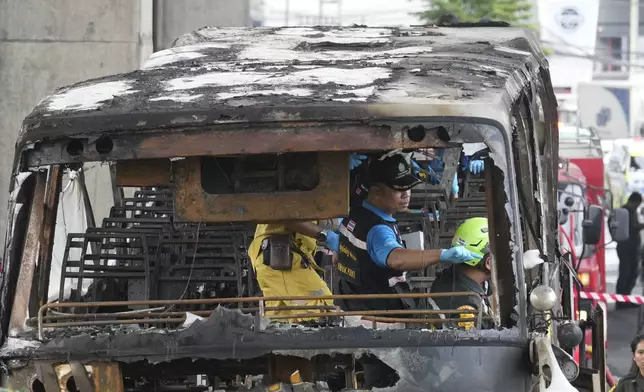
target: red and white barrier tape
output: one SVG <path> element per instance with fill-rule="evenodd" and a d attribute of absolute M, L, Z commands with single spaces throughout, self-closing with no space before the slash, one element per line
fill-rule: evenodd
<path fill-rule="evenodd" d="M 588 299 L 602 301 L 608 303 L 618 303 L 616 302 L 629 303 L 644 304 L 644 296 L 611 294 L 591 292 L 580 292 L 579 297 L 583 299 Z"/>

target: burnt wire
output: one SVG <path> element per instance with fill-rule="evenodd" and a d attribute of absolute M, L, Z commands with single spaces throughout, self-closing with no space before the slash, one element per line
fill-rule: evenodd
<path fill-rule="evenodd" d="M 195 238 L 195 245 L 192 260 L 186 285 L 182 294 L 178 300 L 182 300 L 187 293 L 191 280 L 193 274 L 196 257 L 199 241 L 200 228 L 202 222 L 198 222 Z M 171 310 L 176 306 L 173 303 L 171 306 L 159 315 L 159 317 L 163 316 L 163 315 Z"/>
<path fill-rule="evenodd" d="M 189 272 L 188 278 L 183 292 L 178 300 L 182 300 L 187 293 L 190 285 L 194 269 L 199 242 L 199 238 L 200 230 L 202 222 L 198 222 L 195 238 L 195 242 L 193 255 Z M 221 167 L 217 161 L 218 166 L 228 181 L 231 185 L 232 183 L 224 171 Z M 174 308 L 176 304 L 174 304 L 169 307 L 165 311 L 161 313 L 160 317 Z M 172 198 L 173 210 L 176 210 L 175 198 Z M 171 159 L 170 164 L 170 169 L 173 170 L 173 162 Z M 175 223 L 173 219 L 172 225 L 174 226 Z"/>
<path fill-rule="evenodd" d="M 198 250 L 199 238 L 201 223 L 200 221 L 197 226 L 197 228 L 195 236 L 195 246 L 192 260 L 188 278 L 186 285 L 182 294 L 178 300 L 182 300 L 186 294 L 193 274 L 197 251 Z"/>
<path fill-rule="evenodd" d="M 584 258 L 586 250 L 586 245 L 583 245 L 582 247 L 582 251 L 578 259 L 578 261 L 576 265 L 574 267 L 574 271 L 577 275 L 582 261 Z M 583 282 L 582 284 L 580 280 L 578 283 L 579 287 L 579 289 L 583 289 Z"/>

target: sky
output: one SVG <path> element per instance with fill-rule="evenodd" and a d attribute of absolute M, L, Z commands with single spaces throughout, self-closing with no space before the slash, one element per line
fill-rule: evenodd
<path fill-rule="evenodd" d="M 415 17 L 408 14 L 422 10 L 427 1 L 421 0 L 335 0 L 340 2 L 341 6 L 340 11 L 342 25 L 359 24 L 366 24 L 371 26 L 386 25 L 390 26 L 416 24 L 421 22 Z M 316 20 L 319 13 L 320 0 L 264 0 L 265 8 L 265 25 L 270 26 L 281 26 L 285 24 L 286 8 L 287 2 L 289 6 L 289 25 L 312 24 L 310 20 Z M 338 5 L 332 4 L 333 0 L 321 0 L 327 3 L 323 5 L 323 16 L 338 17 Z"/>

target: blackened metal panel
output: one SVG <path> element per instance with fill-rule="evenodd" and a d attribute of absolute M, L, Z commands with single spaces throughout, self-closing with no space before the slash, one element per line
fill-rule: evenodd
<path fill-rule="evenodd" d="M 106 329 L 103 333 L 45 339 L 45 343 L 27 354 L 23 352 L 3 352 L 3 358 L 27 357 L 32 359 L 57 362 L 76 361 L 86 364 L 95 361 L 117 361 L 123 363 L 146 361 L 150 363 L 165 362 L 183 359 L 216 359 L 252 362 L 268 355 L 292 356 L 310 359 L 320 355 L 373 355 L 397 370 L 403 381 L 393 391 L 515 391 L 526 391 L 531 375 L 529 355 L 529 340 L 521 338 L 518 330 L 481 330 L 475 331 L 447 330 L 435 331 L 415 329 L 375 330 L 361 327 L 341 328 L 292 328 L 288 325 L 275 325 L 264 331 L 254 330 L 254 316 L 219 307 L 205 321 L 196 321 L 189 328 L 161 333 L 133 333 L 129 330 Z"/>
<path fill-rule="evenodd" d="M 437 391 L 515 392 L 526 391 L 526 385 L 531 376 L 529 357 L 527 347 L 496 346 L 438 346 L 398 349 L 374 350 L 375 355 L 389 366 L 396 370 L 401 378 L 395 390 L 412 392 Z"/>

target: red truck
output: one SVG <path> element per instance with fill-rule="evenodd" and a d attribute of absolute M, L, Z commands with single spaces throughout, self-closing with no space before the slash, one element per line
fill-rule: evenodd
<path fill-rule="evenodd" d="M 585 291 L 598 292 L 605 292 L 606 287 L 605 270 L 605 251 L 603 246 L 599 246 L 594 249 L 584 249 L 582 238 L 582 222 L 584 218 L 584 208 L 590 204 L 604 205 L 603 171 L 603 161 L 599 158 L 578 158 L 574 159 L 561 159 L 558 180 L 560 210 L 567 218 L 560 227 L 560 241 L 570 252 L 575 261 L 579 278 L 584 287 Z M 603 232 L 599 243 L 604 244 L 605 239 Z"/>
<path fill-rule="evenodd" d="M 599 307 L 605 312 L 605 304 L 579 298 L 578 291 L 595 292 L 606 292 L 605 255 L 605 246 L 606 240 L 603 230 L 597 244 L 593 246 L 585 245 L 583 239 L 583 224 L 589 205 L 602 206 L 604 217 L 609 211 L 612 204 L 610 193 L 606 188 L 603 155 L 599 138 L 589 130 L 560 125 L 560 140 L 558 184 L 558 208 L 560 215 L 560 244 L 570 252 L 570 260 L 577 273 L 580 284 L 573 284 L 574 296 L 579 300 L 573 302 L 574 310 L 578 320 L 585 320 L 588 314 Z M 593 341 L 592 330 L 587 328 L 584 341 L 575 352 L 575 358 L 581 366 L 593 357 Z M 611 387 L 615 382 L 606 366 L 606 381 Z M 606 343 L 604 331 L 602 340 L 605 349 Z M 580 357 L 580 352 L 586 353 Z"/>

